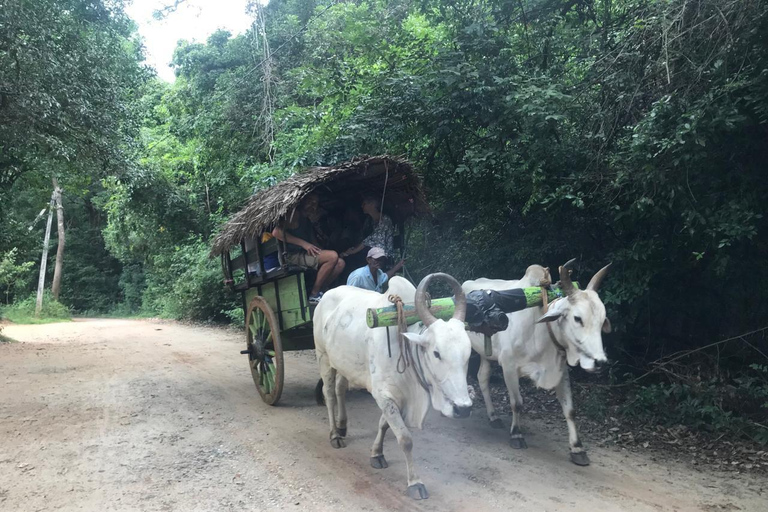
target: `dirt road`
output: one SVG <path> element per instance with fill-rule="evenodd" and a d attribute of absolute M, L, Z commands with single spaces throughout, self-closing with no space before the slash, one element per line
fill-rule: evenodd
<path fill-rule="evenodd" d="M 315 510 L 564 511 L 768 511 L 768 484 L 758 478 L 694 472 L 681 465 L 662 465 L 637 455 L 592 447 L 592 465 L 583 469 L 568 462 L 566 430 L 526 421 L 529 449 L 515 452 L 507 446 L 506 432 L 489 428 L 483 409 L 476 409 L 469 420 L 450 420 L 431 414 L 425 431 L 414 434 L 414 457 L 431 499 L 415 503 L 403 495 L 406 486 L 404 459 L 390 433 L 384 447 L 390 468 L 376 471 L 369 466 L 369 452 L 380 414 L 371 397 L 364 392 L 350 392 L 348 448 L 336 450 L 329 445 L 325 409 L 314 405 L 313 390 L 318 375 L 312 351 L 286 354 L 286 385 L 280 406 L 271 407 L 261 403 L 240 350 L 243 336 L 228 330 L 135 320 L 82 320 L 77 322 L 36 326 L 6 326 L 4 334 L 20 342 L 0 345 L 0 511 L 74 510 L 211 511 Z"/>

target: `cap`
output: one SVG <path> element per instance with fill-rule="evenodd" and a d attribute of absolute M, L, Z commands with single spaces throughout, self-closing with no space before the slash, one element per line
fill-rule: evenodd
<path fill-rule="evenodd" d="M 374 247 L 369 250 L 367 257 L 377 259 L 384 257 L 386 257 L 386 253 L 385 252 L 382 248 L 378 247 Z"/>

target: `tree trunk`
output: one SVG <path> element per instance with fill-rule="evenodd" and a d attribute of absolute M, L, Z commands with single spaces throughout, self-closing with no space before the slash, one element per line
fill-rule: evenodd
<path fill-rule="evenodd" d="M 55 202 L 55 191 L 52 195 L 49 207 L 49 212 L 44 239 L 43 250 L 40 269 L 37 293 L 36 302 L 35 315 L 39 316 L 42 308 L 43 300 L 43 295 L 45 276 L 47 265 L 48 249 L 49 243 L 53 209 Z"/>
<path fill-rule="evenodd" d="M 62 191 L 58 184 L 56 176 L 52 178 L 54 189 L 54 194 L 56 206 L 58 235 L 58 243 L 52 287 L 52 293 L 54 300 L 58 301 L 60 292 L 63 258 L 65 243 L 64 220 L 64 212 L 62 204 Z"/>

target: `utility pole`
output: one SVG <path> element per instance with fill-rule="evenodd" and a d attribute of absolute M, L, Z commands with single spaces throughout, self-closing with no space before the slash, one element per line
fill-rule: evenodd
<path fill-rule="evenodd" d="M 58 301 L 60 290 L 62 274 L 63 258 L 65 243 L 64 220 L 64 210 L 62 204 L 62 190 L 58 184 L 57 178 L 53 175 L 52 180 L 54 188 L 54 195 L 57 217 L 58 242 L 54 273 L 52 285 L 52 293 L 54 300 Z"/>
<path fill-rule="evenodd" d="M 44 238 L 43 249 L 38 284 L 35 314 L 38 317 L 42 309 L 44 285 L 47 262 L 48 252 L 53 210 L 55 202 L 55 190 L 52 194 L 49 206 L 49 211 L 46 229 Z"/>

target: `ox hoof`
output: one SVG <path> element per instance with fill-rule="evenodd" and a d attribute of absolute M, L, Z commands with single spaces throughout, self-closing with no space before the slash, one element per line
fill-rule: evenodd
<path fill-rule="evenodd" d="M 426 488 L 423 484 L 419 483 L 420 484 L 415 484 L 408 487 L 407 491 L 407 495 L 412 499 L 417 500 L 428 499 L 429 495 Z"/>
<path fill-rule="evenodd" d="M 330 440 L 331 446 L 337 449 L 346 447 L 346 445 L 343 439 L 344 438 L 336 437 L 338 438 L 333 438 Z"/>
<path fill-rule="evenodd" d="M 382 455 L 374 456 L 370 458 L 371 467 L 377 469 L 381 469 L 388 468 L 388 464 L 383 454 Z"/>
<path fill-rule="evenodd" d="M 504 424 L 500 418 L 496 418 L 496 419 L 490 421 L 490 424 L 492 428 L 496 429 L 500 429 L 504 428 Z"/>
<path fill-rule="evenodd" d="M 343 428 L 337 428 L 337 433 L 342 437 L 346 437 L 347 432 L 347 428 L 345 427 Z"/>
<path fill-rule="evenodd" d="M 590 465 L 590 460 L 586 452 L 571 452 L 570 455 L 571 461 L 575 464 L 581 466 L 586 466 Z"/>
<path fill-rule="evenodd" d="M 527 443 L 523 437 L 511 437 L 509 441 L 510 446 L 514 449 L 527 449 L 528 447 Z"/>

